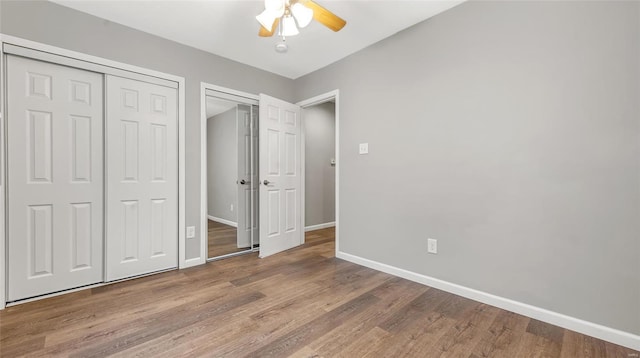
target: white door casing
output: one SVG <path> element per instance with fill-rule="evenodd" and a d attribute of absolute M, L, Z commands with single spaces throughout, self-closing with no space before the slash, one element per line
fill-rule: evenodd
<path fill-rule="evenodd" d="M 301 156 L 301 134 L 300 107 L 295 105 L 260 93 L 259 140 L 260 152 L 259 156 L 260 197 L 259 201 L 260 211 L 260 257 L 265 257 L 299 245 L 303 243 L 303 229 L 301 213 L 302 193 Z"/>
<path fill-rule="evenodd" d="M 107 137 L 107 159 L 106 280 L 110 281 L 176 267 L 177 263 L 178 230 L 177 95 L 177 89 L 115 76 L 106 75 L 107 87 L 106 119 Z"/>
<path fill-rule="evenodd" d="M 8 302 L 100 282 L 103 278 L 103 99 L 102 87 L 103 78 L 101 74 L 16 56 L 7 55 L 8 131 L 7 135 L 8 165 Z"/>

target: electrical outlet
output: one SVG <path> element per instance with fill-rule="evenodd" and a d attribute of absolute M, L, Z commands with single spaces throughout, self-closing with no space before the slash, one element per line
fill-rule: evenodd
<path fill-rule="evenodd" d="M 230 204 L 230 211 L 233 212 L 234 210 L 234 205 L 232 204 Z"/>
<path fill-rule="evenodd" d="M 368 143 L 360 143 L 359 146 L 359 154 L 368 154 Z"/>
<path fill-rule="evenodd" d="M 437 254 L 437 240 L 435 239 L 428 238 L 428 253 Z"/>
<path fill-rule="evenodd" d="M 195 226 L 190 226 L 186 228 L 186 237 L 189 238 L 195 238 Z"/>

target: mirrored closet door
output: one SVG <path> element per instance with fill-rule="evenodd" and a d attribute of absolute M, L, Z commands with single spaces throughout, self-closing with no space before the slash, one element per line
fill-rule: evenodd
<path fill-rule="evenodd" d="M 218 259 L 249 252 L 259 247 L 258 236 L 258 158 L 257 154 L 258 146 L 258 101 L 251 99 L 214 91 L 207 91 L 206 104 L 207 131 L 206 135 L 207 145 L 206 157 L 207 174 L 207 191 L 208 259 Z"/>

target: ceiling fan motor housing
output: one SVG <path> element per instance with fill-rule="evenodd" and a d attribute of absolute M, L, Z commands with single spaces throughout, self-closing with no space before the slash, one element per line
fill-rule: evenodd
<path fill-rule="evenodd" d="M 288 50 L 288 45 L 283 41 L 276 43 L 275 48 L 276 52 L 281 53 L 286 53 Z"/>

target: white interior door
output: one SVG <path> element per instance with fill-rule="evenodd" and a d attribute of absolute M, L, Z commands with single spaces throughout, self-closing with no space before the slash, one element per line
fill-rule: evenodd
<path fill-rule="evenodd" d="M 238 105 L 237 108 L 237 170 L 237 195 L 238 201 L 237 224 L 237 248 L 251 248 L 251 242 L 251 178 L 251 126 L 250 107 L 246 105 Z"/>
<path fill-rule="evenodd" d="M 7 137 L 8 177 L 8 300 L 12 301 L 86 285 L 103 281 L 103 112 L 102 75 L 91 72 L 20 57 L 7 55 L 8 133 Z"/>
<path fill-rule="evenodd" d="M 176 267 L 178 260 L 178 216 L 177 129 L 177 89 L 109 75 L 105 77 L 107 82 L 107 189 L 106 276 L 109 281 Z"/>
<path fill-rule="evenodd" d="M 262 94 L 260 94 L 259 139 L 260 151 L 259 170 L 261 183 L 260 188 L 260 257 L 265 257 L 302 244 L 303 240 L 303 229 L 301 213 L 302 182 L 301 177 L 301 138 L 300 107 L 296 105 Z"/>

